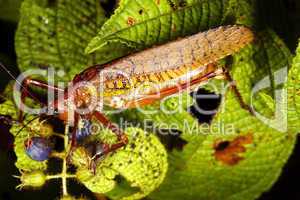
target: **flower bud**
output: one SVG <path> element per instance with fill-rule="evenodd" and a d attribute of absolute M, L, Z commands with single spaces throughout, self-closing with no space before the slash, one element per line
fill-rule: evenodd
<path fill-rule="evenodd" d="M 21 182 L 21 184 L 17 186 L 17 188 L 30 187 L 36 188 L 38 187 L 42 187 L 45 183 L 47 179 L 47 176 L 43 173 L 45 172 L 39 171 L 33 171 L 35 172 L 23 173 L 22 174 L 20 178 Z"/>

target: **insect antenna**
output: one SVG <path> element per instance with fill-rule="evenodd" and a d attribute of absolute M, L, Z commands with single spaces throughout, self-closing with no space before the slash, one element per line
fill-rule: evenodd
<path fill-rule="evenodd" d="M 33 99 L 38 102 L 41 103 L 40 100 L 35 97 L 27 88 L 28 87 L 24 87 L 21 82 L 17 80 L 17 79 L 12 73 L 9 69 L 6 68 L 4 64 L 0 62 L 0 66 L 12 79 L 16 81 L 16 82 L 22 89 L 23 90 Z"/>
<path fill-rule="evenodd" d="M 16 78 L 9 69 L 6 68 L 4 64 L 0 62 L 0 65 L 3 70 L 13 79 L 24 89 L 27 89 L 22 86 L 22 85 Z"/>

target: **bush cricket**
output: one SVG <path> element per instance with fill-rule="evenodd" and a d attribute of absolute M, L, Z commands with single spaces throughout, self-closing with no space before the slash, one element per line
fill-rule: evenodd
<path fill-rule="evenodd" d="M 233 25 L 231 26 L 223 26 L 180 39 L 135 53 L 102 65 L 95 65 L 88 68 L 75 76 L 70 85 L 63 89 L 39 80 L 27 78 L 22 82 L 21 99 L 22 103 L 28 96 L 28 87 L 32 86 L 44 89 L 53 90 L 64 94 L 62 98 L 57 98 L 48 104 L 48 109 L 50 109 L 58 111 L 59 118 L 66 121 L 70 120 L 73 121 L 73 126 L 77 127 L 78 123 L 80 119 L 90 119 L 94 117 L 106 127 L 110 129 L 116 134 L 118 142 L 112 145 L 102 144 L 101 151 L 99 155 L 103 156 L 122 147 L 127 144 L 128 140 L 124 132 L 111 122 L 100 112 L 103 105 L 107 105 L 111 107 L 124 109 L 147 105 L 170 95 L 175 94 L 190 88 L 195 88 L 213 78 L 219 76 L 226 75 L 226 70 L 217 66 L 216 62 L 221 59 L 238 51 L 251 42 L 254 38 L 252 31 L 244 26 Z M 89 108 L 95 97 L 102 97 L 96 100 L 96 106 L 89 112 L 84 112 L 78 113 L 77 109 L 84 109 Z M 74 128 L 72 135 L 70 155 L 76 146 L 76 128 Z M 236 88 L 235 90 L 242 106 L 245 107 L 243 101 Z M 23 120 L 21 111 L 19 120 Z M 76 84 L 81 84 L 81 87 L 75 87 Z"/>

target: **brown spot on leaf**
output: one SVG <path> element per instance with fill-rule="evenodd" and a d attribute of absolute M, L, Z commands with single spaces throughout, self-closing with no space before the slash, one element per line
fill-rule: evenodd
<path fill-rule="evenodd" d="M 253 142 L 253 138 L 252 134 L 248 134 L 248 135 L 239 136 L 234 139 L 235 140 L 230 141 L 224 140 L 226 141 L 221 141 L 219 140 L 215 142 L 213 146 L 215 150 L 214 155 L 216 159 L 224 164 L 232 166 L 238 164 L 243 158 L 240 154 L 245 152 L 247 150 L 246 149 L 245 145 L 250 144 Z"/>
<path fill-rule="evenodd" d="M 131 26 L 135 24 L 135 19 L 131 17 L 128 17 L 127 22 L 128 25 Z"/>
<path fill-rule="evenodd" d="M 156 4 L 159 5 L 160 4 L 160 0 L 156 0 Z"/>

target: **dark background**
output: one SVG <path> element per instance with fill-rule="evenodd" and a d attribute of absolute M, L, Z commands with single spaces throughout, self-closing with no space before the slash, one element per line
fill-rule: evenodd
<path fill-rule="evenodd" d="M 292 52 L 294 52 L 300 36 L 300 0 L 258 0 L 258 15 L 263 26 L 269 26 L 278 33 L 286 43 Z M 57 183 L 53 182 L 48 183 L 43 189 L 34 191 L 17 191 L 13 188 L 20 182 L 17 179 L 12 177 L 13 174 L 20 174 L 14 166 L 14 161 L 15 157 L 13 153 L 2 149 L 0 151 L 0 199 L 40 199 L 41 196 L 44 199 L 56 199 L 61 190 Z M 300 143 L 298 142 L 293 153 L 285 166 L 281 175 L 270 191 L 263 194 L 258 200 L 268 200 L 285 199 L 289 200 L 300 199 L 300 188 L 299 184 L 300 176 Z M 14 44 L 14 34 L 18 24 L 14 18 L 0 18 L 0 61 L 10 68 L 14 74 L 18 74 Z M 10 78 L 7 74 L 1 70 L 0 73 L 0 89 L 3 89 Z M 82 186 L 70 183 L 74 186 L 71 189 L 71 193 L 80 195 L 77 191 L 86 191 L 87 195 L 91 193 Z M 112 10 L 116 0 L 101 0 L 106 9 Z M 2 125 L 0 126 L 0 142 L 6 141 L 7 137 L 4 133 Z M 0 0 L 0 12 L 6 4 L 9 0 Z"/>

